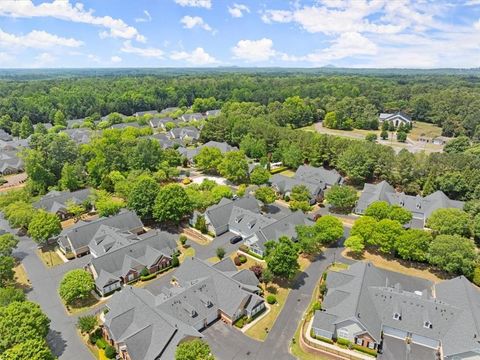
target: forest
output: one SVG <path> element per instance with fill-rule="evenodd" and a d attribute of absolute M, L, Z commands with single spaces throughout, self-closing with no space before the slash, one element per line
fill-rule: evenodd
<path fill-rule="evenodd" d="M 299 97 L 310 105 L 315 114 L 309 121 L 322 120 L 326 113 L 334 112 L 352 120 L 355 127 L 366 128 L 375 127 L 378 113 L 385 112 L 403 111 L 417 121 L 431 122 L 442 127 L 443 135 L 450 136 L 464 135 L 475 140 L 480 139 L 480 79 L 475 73 L 457 74 L 415 73 L 389 72 L 343 73 L 339 70 L 329 72 L 264 70 L 256 71 L 203 71 L 198 70 L 161 72 L 154 75 L 139 71 L 111 72 L 103 71 L 63 73 L 54 72 L 44 79 L 34 72 L 3 75 L 4 80 L 0 81 L 0 127 L 9 132 L 8 122 L 20 122 L 26 115 L 32 123 L 45 122 L 53 123 L 55 114 L 59 111 L 69 120 L 91 116 L 103 116 L 113 112 L 131 115 L 137 111 L 158 110 L 172 106 L 191 106 L 197 98 L 214 98 L 218 108 L 229 102 L 255 102 L 273 109 L 290 97 Z M 291 122 L 290 126 L 297 127 L 306 125 L 303 120 Z M 278 117 L 276 125 L 284 125 L 285 121 Z"/>

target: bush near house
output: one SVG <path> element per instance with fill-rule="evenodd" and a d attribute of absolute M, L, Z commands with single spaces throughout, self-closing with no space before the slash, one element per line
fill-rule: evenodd
<path fill-rule="evenodd" d="M 139 277 L 141 278 L 141 281 L 146 281 L 156 278 L 157 274 L 156 273 L 152 273 L 154 274 L 151 274 Z"/>
<path fill-rule="evenodd" d="M 366 347 L 355 344 L 353 344 L 352 347 L 355 350 L 368 354 L 368 355 L 377 356 L 377 351 Z"/>
<path fill-rule="evenodd" d="M 348 347 L 350 347 L 352 344 L 352 342 L 346 339 L 340 338 L 337 339 L 337 344 L 341 346 Z"/>
<path fill-rule="evenodd" d="M 287 168 L 289 167 L 283 166 L 281 167 L 279 167 L 272 170 L 270 170 L 270 172 L 272 175 L 275 174 L 282 172 L 289 169 Z"/>
<path fill-rule="evenodd" d="M 276 303 L 277 301 L 276 297 L 275 296 L 270 294 L 271 295 L 268 295 L 266 299 L 268 304 L 272 305 Z"/>
<path fill-rule="evenodd" d="M 312 329 L 311 333 L 311 337 L 317 340 L 330 344 L 334 344 L 334 343 L 331 339 L 320 336 L 316 336 L 313 331 Z"/>
<path fill-rule="evenodd" d="M 108 359 L 114 359 L 116 356 L 116 351 L 114 347 L 110 345 L 107 345 L 105 348 L 105 354 Z"/>
<path fill-rule="evenodd" d="M 97 339 L 95 343 L 97 347 L 101 349 L 105 349 L 108 344 L 104 338 L 101 337 Z"/>
<path fill-rule="evenodd" d="M 247 316 L 243 315 L 245 316 L 240 317 L 234 324 L 237 328 L 243 328 L 248 322 Z"/>
<path fill-rule="evenodd" d="M 234 264 L 237 266 L 241 266 L 241 264 L 242 264 L 239 256 L 236 256 L 234 259 Z"/>

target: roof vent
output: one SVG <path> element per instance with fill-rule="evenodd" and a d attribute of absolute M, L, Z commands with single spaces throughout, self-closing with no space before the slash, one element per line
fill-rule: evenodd
<path fill-rule="evenodd" d="M 400 321 L 402 318 L 400 313 L 396 312 L 393 314 L 393 319 L 396 320 Z"/>
<path fill-rule="evenodd" d="M 432 329 L 433 327 L 433 326 L 431 322 L 427 320 L 428 321 L 425 321 L 423 325 L 425 327 L 423 328 Z"/>

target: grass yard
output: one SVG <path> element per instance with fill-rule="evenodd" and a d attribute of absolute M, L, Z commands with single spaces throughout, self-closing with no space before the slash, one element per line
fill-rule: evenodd
<path fill-rule="evenodd" d="M 31 285 L 24 267 L 20 262 L 17 262 L 17 263 L 13 270 L 14 270 L 15 276 L 14 274 L 15 286 L 16 287 L 25 291 L 26 290 L 32 287 L 31 286 Z"/>
<path fill-rule="evenodd" d="M 100 349 L 96 346 L 91 344 L 88 339 L 88 335 L 86 334 L 82 334 L 77 330 L 78 333 L 87 347 L 94 357 L 95 359 L 100 360 L 108 360 L 103 349 Z"/>
<path fill-rule="evenodd" d="M 53 267 L 64 263 L 64 262 L 56 252 L 55 250 L 55 246 L 51 245 L 49 245 L 37 250 L 36 249 L 37 254 L 42 261 L 45 265 L 47 267 Z"/>
<path fill-rule="evenodd" d="M 264 290 L 264 298 L 271 294 L 276 295 L 277 303 L 273 305 L 270 305 L 270 309 L 268 313 L 254 325 L 248 329 L 245 333 L 249 336 L 257 340 L 264 341 L 268 335 L 268 331 L 270 331 L 274 324 L 278 316 L 282 310 L 290 292 L 290 288 L 284 287 L 275 283 L 271 283 L 265 288 L 264 284 L 262 287 Z"/>
<path fill-rule="evenodd" d="M 182 263 L 186 258 L 195 256 L 195 249 L 192 247 L 183 248 L 180 244 L 179 248 L 181 252 L 179 259 L 180 263 Z"/>
<path fill-rule="evenodd" d="M 439 127 L 433 124 L 424 122 L 415 121 L 411 130 L 409 134 L 409 137 L 418 142 L 418 138 L 423 135 L 426 136 L 433 138 L 437 137 L 441 135 L 442 129 Z"/>
<path fill-rule="evenodd" d="M 102 302 L 100 301 L 92 294 L 89 297 L 78 301 L 71 305 L 65 305 L 67 312 L 71 315 L 77 314 L 88 310 Z"/>
<path fill-rule="evenodd" d="M 289 177 L 294 177 L 295 173 L 295 172 L 289 169 L 288 169 L 286 170 L 285 170 L 279 173 L 279 174 Z"/>
<path fill-rule="evenodd" d="M 385 256 L 365 251 L 361 260 L 371 261 L 377 267 L 388 270 L 401 273 L 406 275 L 420 277 L 431 281 L 437 283 L 449 278 L 449 276 L 445 273 L 432 268 L 427 264 L 405 261 L 395 258 L 392 256 Z M 353 259 L 353 258 L 346 249 L 341 253 L 344 257 Z"/>

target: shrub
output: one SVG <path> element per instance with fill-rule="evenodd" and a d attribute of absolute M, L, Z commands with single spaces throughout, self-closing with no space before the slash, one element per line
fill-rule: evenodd
<path fill-rule="evenodd" d="M 172 258 L 172 263 L 171 261 L 172 267 L 178 267 L 180 264 L 178 257 L 175 253 Z"/>
<path fill-rule="evenodd" d="M 262 276 L 263 271 L 264 269 L 261 265 L 257 264 L 252 266 L 251 265 L 250 269 L 255 275 L 259 280 Z"/>
<path fill-rule="evenodd" d="M 114 359 L 116 356 L 116 351 L 114 347 L 110 345 L 107 345 L 105 348 L 105 354 L 108 359 Z"/>
<path fill-rule="evenodd" d="M 241 263 L 243 264 L 247 262 L 247 260 L 246 256 L 242 255 L 237 256 L 239 257 Z"/>
<path fill-rule="evenodd" d="M 356 350 L 373 356 L 377 356 L 377 351 L 366 347 L 355 344 L 354 345 L 353 343 L 352 348 Z"/>
<path fill-rule="evenodd" d="M 234 324 L 237 328 L 243 328 L 248 321 L 246 316 L 243 316 L 237 320 Z"/>
<path fill-rule="evenodd" d="M 320 285 L 319 289 L 321 296 L 324 297 L 327 292 L 327 286 L 325 282 L 324 282 Z"/>
<path fill-rule="evenodd" d="M 319 336 L 314 336 L 314 338 L 318 340 L 329 344 L 333 344 L 334 342 L 330 339 L 325 337 Z"/>
<path fill-rule="evenodd" d="M 277 301 L 276 297 L 274 297 L 276 296 L 275 295 L 271 295 L 271 294 L 267 296 L 267 300 L 266 298 L 268 304 L 272 305 L 276 303 Z"/>
<path fill-rule="evenodd" d="M 247 253 L 249 252 L 249 250 L 248 246 L 244 245 L 246 244 L 241 244 L 239 248 L 240 251 Z"/>
<path fill-rule="evenodd" d="M 284 198 L 285 201 L 288 202 L 290 201 L 290 197 L 287 195 L 285 195 Z"/>
<path fill-rule="evenodd" d="M 158 275 L 155 273 L 151 274 L 145 276 L 141 276 L 141 281 L 147 281 L 152 279 L 156 277 Z"/>
<path fill-rule="evenodd" d="M 180 235 L 179 240 L 182 246 L 186 246 L 185 245 L 187 241 L 187 237 L 184 235 Z"/>
<path fill-rule="evenodd" d="M 225 255 L 225 249 L 221 247 L 218 247 L 216 250 L 216 254 L 219 259 L 222 260 Z"/>
<path fill-rule="evenodd" d="M 108 344 L 107 343 L 105 339 L 100 337 L 101 338 L 98 338 L 96 342 L 96 346 L 101 349 L 105 349 Z"/>
<path fill-rule="evenodd" d="M 188 178 L 184 178 L 182 181 L 182 184 L 187 185 L 191 183 L 192 182 L 190 178 L 186 177 Z"/>
<path fill-rule="evenodd" d="M 321 304 L 318 300 L 317 302 L 315 302 L 312 306 L 312 312 L 314 312 L 318 310 L 321 310 L 322 309 Z"/>
<path fill-rule="evenodd" d="M 283 166 L 276 168 L 272 170 L 270 170 L 270 172 L 272 175 L 275 174 L 282 172 L 289 169 L 287 168 L 289 167 Z"/>
<path fill-rule="evenodd" d="M 352 345 L 351 341 L 347 340 L 348 339 L 338 338 L 337 340 L 337 344 L 341 346 L 350 347 Z"/>
<path fill-rule="evenodd" d="M 145 267 L 141 270 L 140 275 L 142 277 L 146 277 L 150 275 L 150 274 L 147 268 Z"/>
<path fill-rule="evenodd" d="M 234 258 L 234 262 L 236 266 L 241 266 L 241 261 L 239 256 L 237 256 Z"/>

